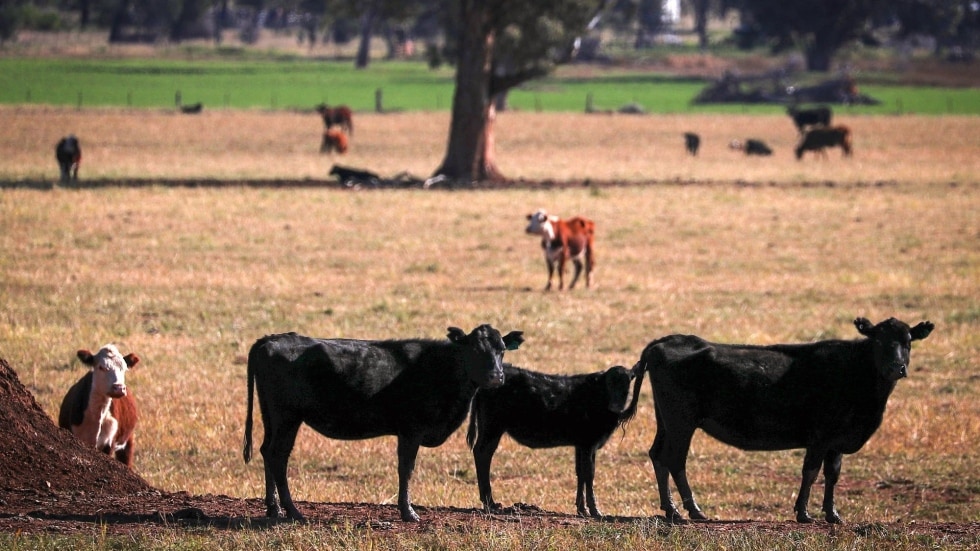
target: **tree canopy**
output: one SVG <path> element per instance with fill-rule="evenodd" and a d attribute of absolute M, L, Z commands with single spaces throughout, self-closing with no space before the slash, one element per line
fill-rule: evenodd
<path fill-rule="evenodd" d="M 602 0 L 460 0 L 455 5 L 455 47 L 457 67 L 449 138 L 446 155 L 436 174 L 452 178 L 493 179 L 503 177 L 495 163 L 493 126 L 496 113 L 494 102 L 509 90 L 528 80 L 545 75 L 557 64 L 569 60 L 577 39 L 606 4 Z"/>

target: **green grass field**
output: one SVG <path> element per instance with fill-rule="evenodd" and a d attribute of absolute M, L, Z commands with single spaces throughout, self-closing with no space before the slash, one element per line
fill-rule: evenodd
<path fill-rule="evenodd" d="M 355 70 L 351 62 L 295 59 L 290 57 L 273 60 L 167 60 L 133 59 L 109 60 L 25 58 L 0 58 L 0 104 L 30 104 L 95 107 L 173 108 L 178 91 L 184 103 L 203 102 L 207 108 L 309 109 L 320 102 L 349 104 L 356 111 L 375 110 L 377 91 L 381 91 L 384 110 L 441 111 L 450 109 L 455 77 L 450 67 L 430 71 L 422 62 L 374 62 L 366 70 Z M 706 82 L 651 73 L 619 70 L 597 70 L 587 78 L 561 71 L 548 78 L 533 81 L 511 93 L 509 103 L 514 108 L 527 111 L 581 112 L 585 109 L 586 99 L 591 93 L 596 109 L 614 109 L 635 102 L 651 113 L 782 113 L 783 106 L 692 106 L 689 101 L 702 89 Z M 844 108 L 850 114 L 980 114 L 980 96 L 975 89 L 965 89 L 875 85 L 861 87 L 862 91 L 882 101 L 881 105 Z"/>

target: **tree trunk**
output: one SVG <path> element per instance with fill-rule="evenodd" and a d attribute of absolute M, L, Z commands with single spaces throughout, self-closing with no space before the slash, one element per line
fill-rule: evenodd
<path fill-rule="evenodd" d="M 805 52 L 806 63 L 808 71 L 819 72 L 826 72 L 830 71 L 830 67 L 835 49 L 822 44 L 818 40 L 806 47 Z"/>
<path fill-rule="evenodd" d="M 474 2 L 464 2 L 463 13 L 458 43 L 459 51 L 449 139 L 445 158 L 434 174 L 456 179 L 483 180 L 504 179 L 494 163 L 494 125 L 495 111 L 490 93 L 491 77 L 491 64 L 495 37 L 487 21 L 488 15 L 486 8 L 473 6 Z"/>
<path fill-rule="evenodd" d="M 362 69 L 368 66 L 370 58 L 370 46 L 371 38 L 377 14 L 377 2 L 369 2 L 361 18 L 360 36 L 358 49 L 356 55 L 355 68 Z"/>
<path fill-rule="evenodd" d="M 707 21 L 708 17 L 708 0 L 694 0 L 695 29 L 699 42 L 699 48 L 701 52 L 705 52 L 708 47 Z"/>

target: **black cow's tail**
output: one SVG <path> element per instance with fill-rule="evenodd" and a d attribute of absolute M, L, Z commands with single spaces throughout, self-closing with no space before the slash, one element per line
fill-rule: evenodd
<path fill-rule="evenodd" d="M 635 378 L 633 388 L 633 394 L 631 402 L 627 409 L 620 415 L 620 421 L 625 425 L 634 417 L 636 412 L 643 381 L 647 368 L 646 364 L 642 359 L 632 368 Z"/>
<path fill-rule="evenodd" d="M 247 413 L 245 423 L 243 453 L 243 457 L 246 464 L 250 462 L 252 454 L 252 439 L 253 417 L 254 374 L 254 370 L 253 351 L 250 351 L 249 357 L 247 363 L 247 384 L 248 388 L 247 392 L 248 396 L 247 401 Z"/>

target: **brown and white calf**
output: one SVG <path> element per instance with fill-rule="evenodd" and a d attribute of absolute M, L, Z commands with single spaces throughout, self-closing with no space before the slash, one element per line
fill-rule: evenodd
<path fill-rule="evenodd" d="M 134 447 L 134 432 L 138 417 L 138 412 L 135 400 L 125 384 L 125 372 L 139 364 L 140 358 L 132 353 L 123 356 L 113 344 L 106 344 L 95 355 L 85 349 L 77 351 L 77 357 L 92 369 L 70 388 L 63 400 L 59 413 L 59 426 L 69 430 L 84 443 L 116 458 L 127 466 L 132 467 Z"/>
<path fill-rule="evenodd" d="M 540 209 L 526 217 L 529 221 L 526 233 L 540 235 L 548 270 L 548 282 L 545 290 L 551 290 L 553 275 L 557 266 L 560 290 L 564 288 L 564 272 L 566 261 L 571 260 L 575 267 L 575 274 L 568 288 L 573 289 L 584 267 L 587 288 L 591 285 L 591 275 L 594 265 L 594 222 L 584 217 L 575 217 L 565 220 Z"/>

